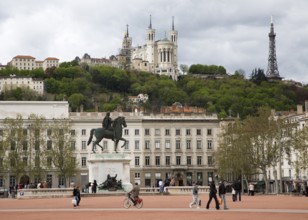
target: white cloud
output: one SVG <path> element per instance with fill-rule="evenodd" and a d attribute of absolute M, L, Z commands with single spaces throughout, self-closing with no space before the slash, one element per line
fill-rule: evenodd
<path fill-rule="evenodd" d="M 306 60 L 308 49 L 306 38 L 308 34 L 307 13 L 308 1 L 304 0 L 260 0 L 256 1 L 238 0 L 168 0 L 133 0 L 127 1 L 115 0 L 111 1 L 103 0 L 74 1 L 70 0 L 55 0 L 51 1 L 29 0 L 1 0 L 0 5 L 0 63 L 5 64 L 15 56 L 20 54 L 33 56 L 40 60 L 50 56 L 57 57 L 62 61 L 69 61 L 88 52 L 93 57 L 107 57 L 117 53 L 121 45 L 127 23 L 134 46 L 143 44 L 149 22 L 149 16 L 152 15 L 152 24 L 156 31 L 156 38 L 160 40 L 171 27 L 172 15 L 175 19 L 175 27 L 179 33 L 179 64 L 186 64 L 190 65 L 196 63 L 222 65 L 231 73 L 238 69 L 243 69 L 248 77 L 254 68 L 263 68 L 266 72 L 268 53 L 268 34 L 270 30 L 270 17 L 274 16 L 278 68 L 282 77 L 308 83 L 308 64 Z"/>

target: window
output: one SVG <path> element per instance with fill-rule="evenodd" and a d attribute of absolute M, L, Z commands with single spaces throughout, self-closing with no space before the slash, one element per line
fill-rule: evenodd
<path fill-rule="evenodd" d="M 25 141 L 23 143 L 23 151 L 27 151 L 28 147 L 28 143 L 29 142 Z"/>
<path fill-rule="evenodd" d="M 87 144 L 86 146 L 86 141 L 82 141 L 82 150 L 86 150 L 86 148 Z"/>
<path fill-rule="evenodd" d="M 135 129 L 135 135 L 139 135 L 139 129 Z"/>
<path fill-rule="evenodd" d="M 0 176 L 0 187 L 3 187 L 4 185 L 4 183 L 3 176 Z"/>
<path fill-rule="evenodd" d="M 103 143 L 103 147 L 102 151 L 105 150 L 109 149 L 108 148 L 108 142 L 104 140 Z"/>
<path fill-rule="evenodd" d="M 181 156 L 176 156 L 176 165 L 181 165 Z"/>
<path fill-rule="evenodd" d="M 197 156 L 197 164 L 198 166 L 202 165 L 202 156 Z"/>
<path fill-rule="evenodd" d="M 135 158 L 135 166 L 140 166 L 140 158 L 141 157 L 137 156 Z"/>
<path fill-rule="evenodd" d="M 150 156 L 145 156 L 145 165 L 148 166 L 150 165 Z"/>
<path fill-rule="evenodd" d="M 52 132 L 52 130 L 51 129 L 47 129 L 47 135 L 50 136 L 51 136 Z"/>
<path fill-rule="evenodd" d="M 53 158 L 49 157 L 47 159 L 47 166 L 50 167 L 52 166 L 52 159 Z"/>
<path fill-rule="evenodd" d="M 186 140 L 186 149 L 191 149 L 191 140 Z"/>
<path fill-rule="evenodd" d="M 145 135 L 150 135 L 150 130 L 149 129 L 145 129 Z"/>
<path fill-rule="evenodd" d="M 139 140 L 135 140 L 135 150 L 139 150 L 140 141 Z"/>
<path fill-rule="evenodd" d="M 192 163 L 191 156 L 187 156 L 187 165 L 192 165 Z"/>
<path fill-rule="evenodd" d="M 136 179 L 140 179 L 140 173 L 135 173 L 135 177 Z"/>
<path fill-rule="evenodd" d="M 86 129 L 82 129 L 81 132 L 81 133 L 83 136 L 86 135 Z"/>
<path fill-rule="evenodd" d="M 208 156 L 208 165 L 211 166 L 213 165 L 213 161 L 212 156 Z"/>
<path fill-rule="evenodd" d="M 145 142 L 145 149 L 150 149 L 150 142 L 151 141 L 147 140 Z"/>
<path fill-rule="evenodd" d="M 0 135 L 2 138 L 3 134 L 3 129 L 0 129 Z"/>
<path fill-rule="evenodd" d="M 0 168 L 4 167 L 3 166 L 3 158 L 1 156 L 0 161 Z"/>
<path fill-rule="evenodd" d="M 76 149 L 75 145 L 76 147 L 76 142 L 75 141 L 71 141 L 70 143 L 71 145 L 71 149 L 74 150 Z"/>
<path fill-rule="evenodd" d="M 28 158 L 27 157 L 23 157 L 23 166 L 27 166 L 28 162 Z"/>
<path fill-rule="evenodd" d="M 156 156 L 155 159 L 155 164 L 156 166 L 160 166 L 160 156 Z"/>
<path fill-rule="evenodd" d="M 160 149 L 160 140 L 155 140 L 155 147 L 156 149 Z"/>
<path fill-rule="evenodd" d="M 177 136 L 181 135 L 180 129 L 176 129 L 176 134 Z"/>
<path fill-rule="evenodd" d="M 212 140 L 208 140 L 207 143 L 207 147 L 208 149 L 212 149 Z"/>
<path fill-rule="evenodd" d="M 166 156 L 165 159 L 165 164 L 166 166 L 170 166 L 170 156 Z"/>
<path fill-rule="evenodd" d="M 201 130 L 202 129 L 197 129 L 197 133 L 196 131 L 197 135 L 202 135 Z"/>
<path fill-rule="evenodd" d="M 180 140 L 176 140 L 176 149 L 181 149 L 181 144 Z"/>
<path fill-rule="evenodd" d="M 160 129 L 155 129 L 155 136 L 160 136 Z"/>
<path fill-rule="evenodd" d="M 168 136 L 170 135 L 170 129 L 165 129 L 165 135 Z"/>
<path fill-rule="evenodd" d="M 87 158 L 86 157 L 82 157 L 81 160 L 81 165 L 82 167 L 86 167 L 87 165 Z"/>
<path fill-rule="evenodd" d="M 47 150 L 51 150 L 52 148 L 52 142 L 53 141 L 49 140 L 47 142 Z"/>
<path fill-rule="evenodd" d="M 64 186 L 65 184 L 65 180 L 64 175 L 59 175 L 59 180 L 58 185 L 60 186 Z"/>
<path fill-rule="evenodd" d="M 11 141 L 11 151 L 14 151 L 16 148 L 16 142 L 15 141 Z"/>
<path fill-rule="evenodd" d="M 126 141 L 124 148 L 125 150 L 129 150 L 129 141 Z"/>
<path fill-rule="evenodd" d="M 197 140 L 197 149 L 202 149 L 202 141 L 201 140 Z"/>
<path fill-rule="evenodd" d="M 190 129 L 186 129 L 186 135 L 191 135 L 191 130 Z"/>
<path fill-rule="evenodd" d="M 170 140 L 165 140 L 165 147 L 166 149 L 170 149 Z"/>
<path fill-rule="evenodd" d="M 35 149 L 37 152 L 40 148 L 40 142 L 41 141 L 37 140 L 35 142 Z"/>
<path fill-rule="evenodd" d="M 212 129 L 207 129 L 207 135 L 212 135 Z"/>
<path fill-rule="evenodd" d="M 124 135 L 127 135 L 125 136 L 129 135 L 129 129 L 124 129 Z"/>
<path fill-rule="evenodd" d="M 71 132 L 70 130 L 71 136 L 75 136 L 76 134 L 75 130 L 71 130 Z"/>
<path fill-rule="evenodd" d="M 40 167 L 40 158 L 41 157 L 37 156 L 36 155 L 35 160 L 34 166 L 36 167 Z"/>

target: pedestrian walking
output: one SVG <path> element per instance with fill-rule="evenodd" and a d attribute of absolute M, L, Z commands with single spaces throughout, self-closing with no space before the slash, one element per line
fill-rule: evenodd
<path fill-rule="evenodd" d="M 214 198 L 216 207 L 217 210 L 221 209 L 220 208 L 217 198 L 217 191 L 214 180 L 213 180 L 210 185 L 210 188 L 209 199 L 206 206 L 206 209 L 209 209 L 210 204 L 213 198 Z"/>
<path fill-rule="evenodd" d="M 225 182 L 226 181 L 222 180 L 219 186 L 219 190 L 218 188 L 219 193 L 219 197 L 221 198 L 224 205 L 224 209 L 227 210 L 228 208 L 227 209 L 226 196 L 226 189 Z"/>
<path fill-rule="evenodd" d="M 198 185 L 194 182 L 193 181 L 192 196 L 193 200 L 192 201 L 189 205 L 189 206 L 191 209 L 193 205 L 196 205 L 198 209 L 199 207 L 200 209 L 200 206 L 198 192 L 199 188 L 198 190 Z"/>

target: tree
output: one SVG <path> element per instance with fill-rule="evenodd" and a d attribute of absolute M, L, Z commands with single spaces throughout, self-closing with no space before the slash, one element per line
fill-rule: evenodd
<path fill-rule="evenodd" d="M 8 118 L 4 119 L 3 124 L 3 148 L 7 153 L 5 157 L 3 158 L 4 166 L 11 175 L 15 177 L 14 184 L 18 184 L 20 179 L 22 175 L 25 175 L 29 167 L 29 156 L 30 156 L 28 143 L 27 140 L 27 131 L 23 124 L 23 120 L 21 116 L 22 115 L 18 115 L 16 119 Z"/>
<path fill-rule="evenodd" d="M 251 78 L 250 80 L 255 83 L 259 85 L 260 84 L 262 83 L 260 82 L 267 81 L 267 78 L 264 73 L 264 70 L 259 68 L 258 69 L 256 68 L 252 71 Z"/>
<path fill-rule="evenodd" d="M 54 168 L 59 175 L 59 179 L 64 179 L 64 185 L 67 185 L 69 178 L 76 174 L 77 170 L 77 166 L 78 164 L 75 155 L 75 134 L 71 129 L 71 125 L 69 120 L 62 119 L 60 120 L 54 120 L 48 123 L 47 128 L 47 137 L 50 142 L 46 152 L 47 156 L 47 165 L 49 169 Z"/>
<path fill-rule="evenodd" d="M 282 156 L 282 152 L 284 152 L 290 137 L 293 134 L 287 131 L 294 129 L 295 124 L 283 118 L 275 116 L 271 110 L 267 108 L 259 108 L 256 115 L 249 116 L 240 122 L 234 123 L 224 128 L 223 129 L 220 145 L 217 155 L 219 167 L 226 168 L 237 174 L 241 171 L 241 174 L 246 174 L 253 170 L 252 166 L 262 173 L 266 186 L 266 194 L 268 191 L 268 182 L 267 169 L 272 167 L 275 171 L 274 174 L 277 174 Z M 236 163 L 226 162 L 223 160 L 230 161 L 236 161 Z M 273 175 L 277 184 L 277 175 Z M 242 170 L 240 169 L 250 168 L 247 170 Z"/>

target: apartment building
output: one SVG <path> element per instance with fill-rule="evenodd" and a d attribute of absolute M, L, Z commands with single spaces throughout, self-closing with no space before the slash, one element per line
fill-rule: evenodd
<path fill-rule="evenodd" d="M 37 61 L 36 58 L 28 55 L 18 55 L 14 57 L 13 57 L 11 61 L 8 64 L 8 65 L 18 69 L 21 70 L 31 70 L 39 68 L 41 68 L 44 70 L 51 67 L 58 67 L 59 65 L 59 58 L 49 57 L 42 61 Z"/>
<path fill-rule="evenodd" d="M 36 79 L 29 77 L 19 77 L 15 75 L 11 75 L 7 77 L 0 77 L 0 93 L 18 88 L 26 88 L 34 91 L 41 95 L 44 93 L 44 81 L 40 79 Z"/>

